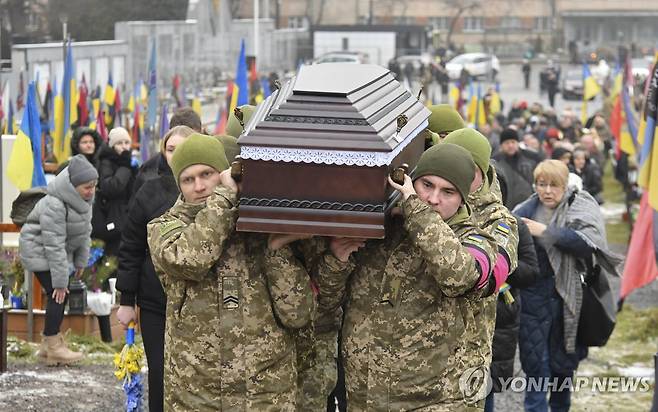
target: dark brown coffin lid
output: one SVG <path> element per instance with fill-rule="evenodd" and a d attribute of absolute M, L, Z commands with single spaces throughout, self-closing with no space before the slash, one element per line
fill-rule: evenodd
<path fill-rule="evenodd" d="M 280 148 L 389 152 L 393 150 L 411 134 L 416 134 L 429 116 L 430 112 L 396 80 L 388 70 L 380 66 L 345 63 L 327 63 L 316 65 L 302 66 L 297 75 L 259 105 L 239 140 L 241 146 Z M 407 116 L 407 124 L 397 133 L 397 118 L 401 113 Z"/>

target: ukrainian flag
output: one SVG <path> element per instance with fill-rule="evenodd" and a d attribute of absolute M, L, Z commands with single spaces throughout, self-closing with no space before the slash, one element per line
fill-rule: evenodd
<path fill-rule="evenodd" d="M 643 115 L 643 128 L 642 133 L 638 133 L 638 143 L 640 147 L 640 151 L 639 162 L 640 172 L 638 180 L 639 185 L 644 188 L 649 192 L 649 204 L 654 209 L 658 209 L 658 167 L 658 144 L 656 144 L 656 129 L 658 126 L 658 109 L 656 105 L 658 102 L 658 54 L 654 62 L 650 87 L 646 96 L 645 109 Z"/>
<path fill-rule="evenodd" d="M 116 99 L 116 92 L 113 86 L 112 72 L 109 72 L 108 82 L 105 89 L 104 100 L 107 109 L 105 115 L 105 124 L 110 125 L 114 122 L 114 107 Z"/>
<path fill-rule="evenodd" d="M 70 156 L 70 141 L 72 132 L 71 125 L 77 121 L 77 89 L 74 70 L 72 52 L 72 47 L 69 41 L 67 49 L 67 54 L 65 64 L 63 81 L 60 95 L 55 98 L 55 133 L 53 137 L 54 141 L 54 153 L 57 160 L 60 164 L 67 160 Z"/>
<path fill-rule="evenodd" d="M 583 100 L 581 110 L 581 118 L 582 124 L 586 124 L 588 116 L 587 105 L 587 101 L 588 101 L 600 93 L 601 91 L 600 87 L 596 81 L 593 77 L 587 63 L 583 63 Z"/>
<path fill-rule="evenodd" d="M 6 172 L 9 179 L 19 190 L 23 191 L 36 186 L 45 186 L 46 182 L 41 157 L 41 128 L 39 114 L 36 97 L 36 90 L 33 81 L 28 87 L 27 104 L 23 116 L 20 128 L 12 149 L 8 162 Z"/>
<path fill-rule="evenodd" d="M 247 79 L 247 68 L 245 52 L 245 47 L 244 38 L 241 41 L 241 46 L 236 72 L 234 93 L 237 97 L 237 106 L 241 106 L 249 104 L 249 93 Z"/>

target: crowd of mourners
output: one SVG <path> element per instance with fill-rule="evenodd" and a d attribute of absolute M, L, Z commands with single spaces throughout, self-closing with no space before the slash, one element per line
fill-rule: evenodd
<path fill-rule="evenodd" d="M 598 114 L 583 126 L 571 109 L 558 114 L 553 109 L 519 102 L 478 131 L 467 126 L 452 105 L 432 105 L 428 128 L 422 132 L 427 146 L 414 170 L 400 182 L 387 182 L 400 194 L 398 206 L 386 220 L 386 239 L 333 238 L 237 232 L 236 227 L 241 185 L 231 177 L 229 166 L 240 152 L 237 140 L 254 107 L 242 107 L 243 120 L 230 115 L 226 135 L 208 136 L 194 110 L 178 109 L 156 155 L 140 166 L 132 159 L 130 134 L 120 126 L 111 130 L 107 143 L 92 129 L 78 128 L 71 142 L 73 156 L 48 185 L 48 193 L 31 212 L 21 231 L 20 254 L 26 269 L 36 273 L 49 298 L 40 356 L 51 365 L 75 363 L 84 355 L 69 349 L 60 331 L 71 275 L 79 276 L 88 261 L 91 237 L 105 241 L 106 253 L 118 256 L 117 289 L 121 292 L 118 316 L 121 323 L 139 322 L 148 364 L 148 401 L 150 411 L 249 410 L 298 411 L 373 410 L 494 411 L 494 393 L 501 390 L 501 380 L 513 376 L 517 346 L 525 376 L 568 381 L 588 353 L 577 334 L 582 300 L 581 277 L 595 264 L 615 260 L 608 252 L 602 214 L 602 174 L 613 142 L 605 118 Z M 571 393 L 559 384 L 525 393 L 526 411 L 569 410 Z M 464 383 L 464 375 L 479 370 L 493 382 L 491 394 L 486 380 Z M 603 265 L 605 270 L 615 272 L 615 265 Z"/>

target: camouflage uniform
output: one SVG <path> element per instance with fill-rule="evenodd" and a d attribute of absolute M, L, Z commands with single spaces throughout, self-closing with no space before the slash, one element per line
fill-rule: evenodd
<path fill-rule="evenodd" d="M 472 218 L 477 227 L 491 235 L 495 240 L 498 253 L 494 270 L 504 271 L 505 278 L 516 269 L 517 265 L 518 230 L 516 220 L 507 208 L 503 205 L 500 188 L 494 167 L 491 164 L 481 187 L 476 191 L 469 194 L 467 202 L 472 210 Z M 498 293 L 492 273 L 485 295 L 481 300 L 474 300 L 469 302 L 476 321 L 474 330 L 468 331 L 464 339 L 480 343 L 479 350 L 482 356 L 490 360 L 495 323 Z"/>
<path fill-rule="evenodd" d="M 298 385 L 297 406 L 297 411 L 318 411 L 326 409 L 327 399 L 337 382 L 337 373 L 336 360 L 338 352 L 338 333 L 342 320 L 342 307 L 323 312 L 318 311 L 313 323 L 301 330 L 296 336 Z M 305 262 L 305 266 L 311 274 L 328 247 L 326 238 L 316 238 L 296 242 L 294 249 L 298 257 Z"/>
<path fill-rule="evenodd" d="M 219 185 L 203 205 L 188 204 L 180 200 L 165 214 L 148 224 L 149 243 L 154 263 L 167 294 L 167 319 L 165 337 L 165 409 L 178 411 L 223 410 L 294 411 L 295 407 L 296 384 L 295 351 L 291 329 L 304 327 L 312 318 L 315 304 L 307 273 L 296 261 L 288 247 L 272 252 L 267 249 L 267 237 L 261 234 L 239 233 L 234 230 L 237 214 L 237 194 Z"/>
<path fill-rule="evenodd" d="M 387 230 L 387 238 L 381 241 L 370 241 L 345 264 L 327 252 L 318 268 L 319 308 L 338 307 L 344 296 L 348 295 L 343 333 L 343 349 L 349 410 L 399 411 L 416 409 L 448 411 L 463 410 L 478 410 L 465 402 L 459 388 L 459 377 L 464 370 L 471 367 L 487 368 L 490 361 L 481 356 L 474 341 L 465 346 L 462 339 L 466 329 L 474 327 L 475 322 L 468 301 L 480 299 L 481 291 L 474 287 L 483 276 L 488 277 L 495 254 L 493 238 L 473 226 L 466 206 L 446 222 L 417 196 L 411 196 L 400 205 L 405 222 L 395 219 Z M 351 272 L 349 287 L 346 281 Z"/>

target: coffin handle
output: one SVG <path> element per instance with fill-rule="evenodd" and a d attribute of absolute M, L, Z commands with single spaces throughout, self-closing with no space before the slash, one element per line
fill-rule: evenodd
<path fill-rule="evenodd" d="M 241 160 L 242 160 L 238 155 L 235 160 L 231 163 L 231 177 L 232 177 L 234 181 L 239 182 L 242 180 L 243 174 L 243 166 Z"/>
<path fill-rule="evenodd" d="M 391 179 L 397 184 L 402 185 L 404 184 L 404 177 L 406 173 L 407 173 L 409 169 L 409 165 L 405 163 L 404 163 L 400 165 L 400 166 L 393 169 L 390 174 Z"/>

